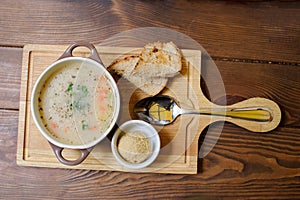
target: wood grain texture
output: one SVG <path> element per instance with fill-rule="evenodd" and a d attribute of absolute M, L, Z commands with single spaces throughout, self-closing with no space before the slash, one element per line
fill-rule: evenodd
<path fill-rule="evenodd" d="M 248 63 L 241 62 L 219 61 L 215 61 L 224 82 L 221 82 L 213 76 L 215 72 L 210 69 L 202 69 L 202 78 L 205 82 L 206 85 L 202 89 L 207 98 L 214 102 L 224 105 L 223 96 L 219 96 L 218 92 L 214 92 L 214 90 L 205 88 L 205 87 L 216 88 L 221 85 L 224 84 L 227 96 L 228 94 L 227 104 L 235 103 L 239 100 L 243 100 L 253 97 L 262 97 L 271 99 L 278 103 L 282 110 L 283 115 L 281 123 L 281 126 L 296 127 L 300 127 L 300 104 L 299 106 L 300 95 L 298 91 L 300 90 L 300 71 L 297 66 L 274 64 Z M 0 86 L 1 94 L 0 99 L 2 99 L 0 104 L 1 108 L 12 109 L 19 109 L 19 100 L 21 72 L 22 50 L 21 48 L 0 48 L 2 61 L 0 67 Z M 249 71 L 251 71 L 253 75 L 249 77 Z M 230 98 L 235 98 L 235 102 L 231 101 Z"/>
<path fill-rule="evenodd" d="M 74 1 L 59 1 L 29 0 L 20 2 L 16 0 L 2 0 L 0 6 L 1 31 L 0 44 L 5 45 L 22 46 L 27 43 L 52 44 L 67 44 L 83 40 L 97 44 L 117 33 L 134 28 L 152 26 L 170 28 L 188 35 L 203 45 L 210 54 L 217 57 L 246 60 L 259 60 L 277 62 L 300 62 L 300 56 L 294 53 L 299 51 L 300 19 L 300 3 L 296 1 L 287 3 L 275 1 L 264 2 L 214 1 L 188 1 L 182 0 L 174 2 L 170 0 L 160 1 Z"/>
<path fill-rule="evenodd" d="M 204 128 L 209 124 L 216 120 L 206 116 L 199 117 L 199 115 L 189 116 L 185 115 L 176 120 L 176 122 L 164 127 L 156 127 L 158 131 L 161 141 L 161 148 L 159 156 L 151 166 L 142 169 L 132 170 L 125 168 L 116 162 L 112 154 L 109 140 L 101 141 L 101 145 L 96 145 L 91 153 L 83 163 L 77 166 L 66 166 L 57 161 L 52 150 L 37 129 L 32 117 L 32 110 L 30 109 L 32 92 L 37 79 L 44 70 L 53 62 L 63 54 L 67 47 L 63 45 L 34 45 L 30 44 L 23 48 L 21 87 L 20 95 L 18 148 L 17 164 L 24 166 L 32 166 L 62 168 L 83 169 L 97 170 L 120 171 L 186 174 L 193 174 L 197 173 L 197 156 L 198 138 Z M 182 68 L 180 76 L 176 76 L 170 80 L 166 88 L 161 94 L 174 96 L 178 101 L 190 103 L 196 107 L 202 106 L 209 109 L 212 105 L 203 95 L 200 89 L 200 74 L 197 72 L 201 71 L 201 51 L 197 50 L 190 50 L 182 49 L 181 51 L 184 58 L 182 62 Z M 126 121 L 136 118 L 132 112 L 134 104 L 148 95 L 141 91 L 124 79 L 120 79 L 117 83 L 121 98 L 121 110 L 116 125 L 120 125 Z M 95 46 L 105 67 L 108 66 L 116 60 L 117 58 L 126 54 L 133 55 L 137 55 L 142 49 L 126 47 L 115 47 Z M 69 159 L 73 160 L 78 159 L 78 152 L 73 151 L 69 153 Z M 255 125 L 263 131 L 263 127 L 268 127 L 275 128 L 277 124 L 267 123 L 263 126 Z M 77 54 L 82 56 L 90 54 L 87 49 L 77 50 Z M 190 86 L 195 94 L 190 94 Z M 276 116 L 275 110 L 270 107 Z M 279 118 L 274 117 L 274 122 Z M 243 128 L 250 123 L 246 124 L 243 124 Z"/>
<path fill-rule="evenodd" d="M 21 72 L 21 62 L 23 62 L 19 59 L 22 58 L 22 49 L 18 48 L 10 48 L 0 47 L 0 94 L 1 92 L 0 99 L 0 108 L 3 109 L 18 109 L 19 104 L 19 100 Z"/>
<path fill-rule="evenodd" d="M 218 95 L 218 86 L 223 83 L 216 82 L 209 68 L 201 71 L 206 81 L 202 86 L 208 85 L 217 91 L 205 94 L 213 101 L 220 104 L 232 104 L 241 100 L 257 96 L 272 99 L 280 105 L 283 114 L 281 123 L 277 129 L 267 134 L 254 134 L 226 122 L 218 142 L 207 156 L 199 160 L 199 173 L 194 175 L 144 174 L 113 172 L 22 167 L 16 166 L 16 158 L 19 105 L 16 99 L 20 90 L 22 48 L 0 48 L 0 186 L 0 199 L 151 199 L 300 199 L 300 152 L 299 147 L 300 87 L 299 67 L 300 63 L 299 20 L 300 1 L 194 1 L 180 0 L 175 2 L 167 0 L 161 1 L 68 1 L 28 0 L 24 1 L 4 0 L 0 4 L 0 46 L 13 46 L 21 47 L 27 43 L 50 44 L 70 44 L 81 39 L 97 44 L 116 33 L 134 28 L 149 26 L 156 26 L 174 29 L 190 36 L 201 44 L 215 60 L 223 79 L 227 96 Z M 214 124 L 209 131 L 205 130 L 199 142 L 203 144 L 199 155 L 204 154 L 214 143 L 220 124 Z M 14 73 L 7 71 L 13 69 Z"/>
<path fill-rule="evenodd" d="M 1 199 L 18 199 L 63 198 L 92 199 L 96 196 L 118 199 L 121 197 L 129 199 L 144 199 L 145 190 L 148 198 L 171 198 L 180 199 L 185 198 L 230 199 L 234 198 L 243 199 L 247 198 L 264 199 L 297 199 L 300 194 L 299 155 L 299 105 L 296 101 L 300 99 L 298 91 L 299 85 L 299 77 L 297 67 L 288 65 L 279 65 L 221 61 L 216 61 L 224 82 L 227 93 L 227 104 L 232 104 L 244 99 L 256 96 L 260 96 L 272 99 L 279 103 L 284 114 L 282 123 L 276 130 L 269 134 L 257 134 L 246 131 L 230 124 L 226 123 L 216 146 L 205 158 L 199 160 L 199 171 L 197 175 L 168 175 L 142 174 L 111 172 L 78 170 L 45 169 L 17 166 L 15 162 L 16 158 L 16 151 L 18 116 L 18 112 L 2 110 L 0 119 L 1 123 L 0 140 L 1 158 L 0 167 L 1 171 L 0 180 L 6 180 L 0 184 Z M 205 137 L 206 141 L 202 148 L 209 148 L 213 141 L 220 125 L 216 124 L 210 132 Z M 210 71 L 206 69 L 201 71 L 207 82 L 216 86 L 220 83 L 213 82 Z M 206 94 L 217 102 L 222 103 L 222 98 L 214 94 Z M 19 53 L 19 58 L 15 57 L 12 66 L 18 71 L 17 63 L 22 59 Z M 10 86 L 14 90 L 19 90 L 20 85 L 16 83 Z M 247 79 L 249 71 L 253 72 L 256 78 Z M 6 49 L 2 55 L 10 55 L 10 49 Z M 291 99 L 285 98 L 284 88 L 287 94 L 291 94 Z M 17 73 L 9 75 L 13 79 L 18 77 Z M 239 73 L 241 78 L 236 78 L 235 73 Z M 0 75 L 4 76 L 4 71 L 0 69 Z M 17 105 L 14 109 L 18 109 Z"/>
<path fill-rule="evenodd" d="M 299 104 L 300 98 L 299 94 L 300 88 L 300 71 L 298 66 L 292 66 L 273 64 L 248 63 L 234 62 L 215 61 L 222 78 L 226 93 L 229 96 L 240 97 L 240 100 L 255 97 L 264 97 L 272 100 L 278 103 L 281 108 L 283 116 L 281 122 L 281 126 L 296 127 L 300 127 L 300 108 Z M 214 76 L 214 72 L 209 69 L 202 69 L 202 75 L 208 86 L 215 87 L 223 83 L 216 82 Z M 212 93 L 210 95 L 207 91 L 206 95 L 209 96 L 212 101 L 218 102 L 223 97 L 217 96 L 219 95 L 212 90 L 208 90 Z M 232 104 L 229 98 L 227 104 Z M 249 75 L 250 71 L 252 75 Z"/>
<path fill-rule="evenodd" d="M 182 175 L 144 174 L 99 171 L 54 169 L 44 168 L 20 167 L 15 164 L 18 111 L 6 111 L 0 110 L 1 129 L 0 134 L 1 140 L 0 147 L 1 151 L 0 174 L 0 179 L 5 181 L 0 182 L 0 193 L 2 199 L 18 199 L 22 198 L 29 199 L 94 199 L 99 197 L 110 199 L 142 199 L 149 198 L 153 199 L 172 198 L 178 199 L 187 198 L 230 199 L 234 198 L 243 199 L 247 198 L 264 199 L 297 199 L 300 194 L 300 170 L 300 147 L 299 128 L 280 128 L 269 134 L 260 134 L 248 133 L 235 126 L 226 123 L 218 142 L 212 151 L 204 158 L 199 161 L 199 173 L 195 175 Z M 215 138 L 214 134 L 218 132 L 219 125 L 215 124 L 206 136 L 206 145 Z"/>

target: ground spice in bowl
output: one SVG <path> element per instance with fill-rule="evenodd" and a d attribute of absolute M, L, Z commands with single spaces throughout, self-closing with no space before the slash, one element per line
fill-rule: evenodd
<path fill-rule="evenodd" d="M 134 131 L 132 132 L 123 132 L 121 133 L 117 144 L 117 148 L 119 153 L 122 157 L 122 158 L 128 162 L 133 163 L 140 163 L 146 160 L 148 157 L 150 153 L 150 142 L 146 135 L 141 131 Z"/>
<path fill-rule="evenodd" d="M 146 122 L 141 120 L 129 120 L 120 125 L 113 136 L 111 143 L 111 148 L 113 155 L 118 163 L 125 167 L 129 169 L 133 169 L 137 170 L 148 166 L 152 164 L 156 159 L 160 151 L 160 138 L 156 129 Z M 121 171 L 125 169 L 120 168 Z"/>

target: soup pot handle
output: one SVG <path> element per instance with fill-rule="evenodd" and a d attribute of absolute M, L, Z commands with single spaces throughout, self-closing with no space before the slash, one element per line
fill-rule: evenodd
<path fill-rule="evenodd" d="M 71 166 L 77 165 L 84 161 L 91 151 L 92 151 L 93 147 L 85 149 L 80 149 L 81 155 L 78 159 L 74 160 L 68 160 L 63 157 L 62 152 L 64 148 L 60 147 L 59 147 L 55 145 L 50 142 L 49 143 L 53 150 L 58 160 L 63 164 Z"/>
<path fill-rule="evenodd" d="M 66 50 L 60 57 L 58 60 L 62 59 L 63 58 L 71 57 L 73 56 L 72 53 L 75 48 L 82 46 L 87 47 L 91 52 L 89 57 L 88 58 L 92 59 L 98 62 L 104 66 L 100 58 L 96 49 L 93 44 L 85 42 L 75 42 L 75 43 L 69 46 Z"/>

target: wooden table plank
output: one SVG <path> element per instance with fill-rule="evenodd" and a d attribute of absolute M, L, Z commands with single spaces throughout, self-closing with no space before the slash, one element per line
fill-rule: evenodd
<path fill-rule="evenodd" d="M 0 38 L 0 45 L 22 46 L 27 43 L 52 44 L 67 44 L 82 40 L 88 41 L 97 44 L 117 33 L 133 28 L 151 26 L 170 28 L 188 35 L 203 45 L 210 54 L 214 57 L 271 61 L 276 62 L 300 62 L 300 55 L 295 53 L 300 51 L 300 2 L 280 2 L 276 1 L 260 2 L 254 2 L 194 1 L 142 1 L 98 1 L 78 1 L 74 2 L 30 0 L 20 2 L 16 0 L 2 0 L 0 6 L 1 31 Z"/>
<path fill-rule="evenodd" d="M 0 47 L 0 109 L 18 109 L 19 107 L 20 86 L 21 74 L 22 53 L 22 49 L 20 48 L 12 48 Z"/>
<path fill-rule="evenodd" d="M 205 157 L 199 161 L 200 171 L 195 175 L 182 175 L 144 174 L 80 170 L 70 170 L 24 167 L 17 166 L 15 162 L 18 115 L 18 111 L 10 111 L 0 110 L 0 151 L 1 155 L 0 164 L 0 180 L 6 180 L 0 182 L 0 193 L 2 199 L 36 199 L 63 198 L 92 199 L 96 197 L 119 199 L 142 199 L 146 198 L 157 199 L 174 197 L 180 199 L 186 197 L 214 199 L 218 198 L 227 199 L 238 198 L 275 199 L 279 198 L 286 199 L 296 199 L 300 194 L 300 170 L 300 141 L 298 128 L 279 128 L 269 134 L 261 134 L 246 132 L 239 128 L 230 124 L 225 124 L 223 131 L 214 149 Z M 213 140 L 220 127 L 215 123 L 207 136 L 207 146 Z"/>

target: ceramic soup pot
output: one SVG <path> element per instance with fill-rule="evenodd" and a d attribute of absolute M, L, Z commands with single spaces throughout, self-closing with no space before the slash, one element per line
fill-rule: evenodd
<path fill-rule="evenodd" d="M 95 48 L 92 44 L 86 43 L 75 43 L 68 48 L 57 61 L 52 64 L 44 70 L 37 80 L 32 91 L 31 102 L 31 110 L 34 121 L 38 129 L 41 133 L 49 142 L 56 156 L 61 163 L 68 165 L 76 165 L 84 161 L 92 150 L 94 146 L 104 139 L 110 132 L 114 126 L 118 117 L 120 109 L 120 95 L 115 81 L 111 75 L 103 65 Z M 75 160 L 68 160 L 61 154 L 64 148 L 80 150 L 81 154 L 79 158 Z M 87 47 L 91 52 L 89 57 L 77 57 L 72 55 L 73 50 L 80 46 Z"/>

